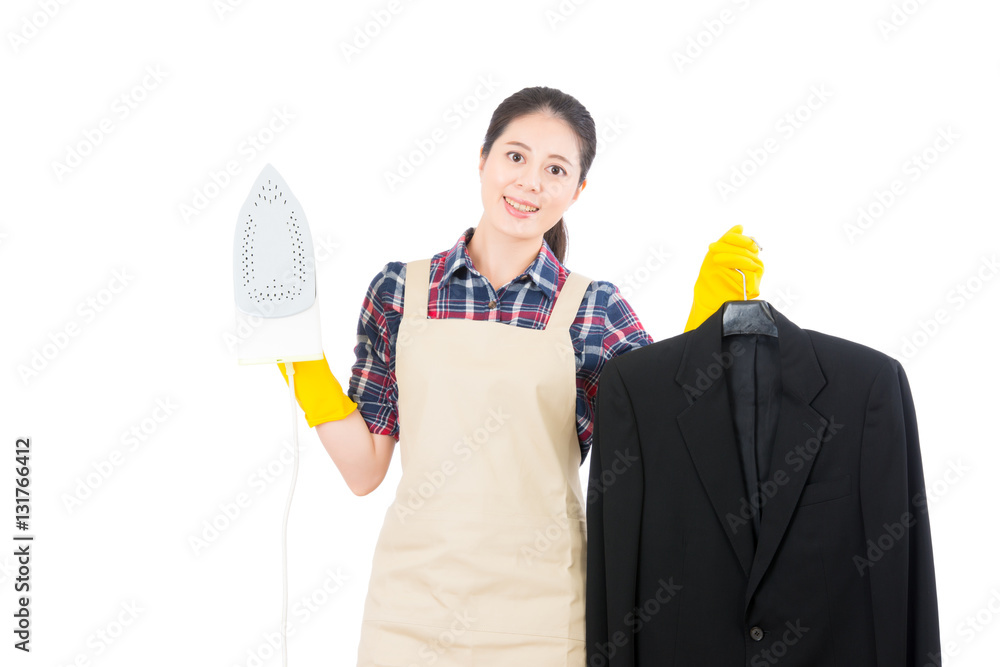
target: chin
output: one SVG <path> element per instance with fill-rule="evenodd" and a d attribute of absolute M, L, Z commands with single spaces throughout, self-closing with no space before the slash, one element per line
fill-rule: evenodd
<path fill-rule="evenodd" d="M 523 221 L 512 219 L 504 227 L 504 231 L 510 235 L 520 239 L 531 239 L 543 236 L 555 223 L 547 225 L 541 224 L 537 221 L 531 221 L 528 225 Z"/>

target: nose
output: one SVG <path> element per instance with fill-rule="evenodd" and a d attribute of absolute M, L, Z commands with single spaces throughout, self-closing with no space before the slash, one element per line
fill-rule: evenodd
<path fill-rule="evenodd" d="M 519 171 L 517 179 L 517 184 L 523 188 L 535 192 L 539 190 L 541 179 L 537 171 L 531 168 L 526 168 Z"/>

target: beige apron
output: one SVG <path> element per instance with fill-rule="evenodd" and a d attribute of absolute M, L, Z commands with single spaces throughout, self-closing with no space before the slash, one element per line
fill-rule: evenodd
<path fill-rule="evenodd" d="M 393 504 L 387 510 L 373 560 L 358 655 L 358 667 L 512 667 L 583 667 L 585 660 L 585 623 L 586 525 L 579 471 L 581 461 L 576 422 L 576 359 L 569 330 L 591 279 L 574 272 L 568 275 L 544 330 L 536 330 L 498 322 L 454 318 L 427 319 L 430 259 L 408 262 L 405 276 L 404 309 L 395 346 L 402 475 Z"/>

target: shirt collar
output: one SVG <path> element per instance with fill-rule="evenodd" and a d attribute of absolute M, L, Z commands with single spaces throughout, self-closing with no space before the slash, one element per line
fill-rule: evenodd
<path fill-rule="evenodd" d="M 524 270 L 536 287 L 546 295 L 550 300 L 554 298 L 560 272 L 560 263 L 543 237 L 539 252 L 534 261 Z M 446 284 L 455 273 L 464 268 L 481 275 L 475 268 L 467 249 L 467 244 L 475 231 L 475 227 L 468 227 L 444 257 L 444 272 L 441 279 L 441 284 Z"/>

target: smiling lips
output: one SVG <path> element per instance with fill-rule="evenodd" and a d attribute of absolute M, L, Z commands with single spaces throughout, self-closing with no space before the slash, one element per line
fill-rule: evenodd
<path fill-rule="evenodd" d="M 533 206 L 505 196 L 504 199 L 511 208 L 523 213 L 532 213 L 538 210 L 538 207 Z"/>

